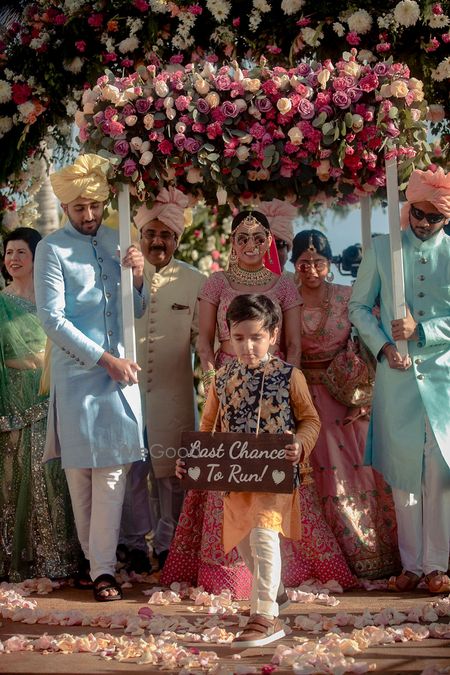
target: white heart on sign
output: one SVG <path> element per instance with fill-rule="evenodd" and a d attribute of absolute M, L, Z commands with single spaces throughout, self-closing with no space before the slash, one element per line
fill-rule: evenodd
<path fill-rule="evenodd" d="M 272 476 L 273 480 L 276 485 L 280 484 L 285 478 L 285 472 L 283 471 L 273 470 L 272 472 Z"/>
<path fill-rule="evenodd" d="M 193 467 L 188 468 L 188 473 L 189 477 L 195 481 L 197 481 L 199 477 L 201 472 L 199 467 L 197 466 Z"/>

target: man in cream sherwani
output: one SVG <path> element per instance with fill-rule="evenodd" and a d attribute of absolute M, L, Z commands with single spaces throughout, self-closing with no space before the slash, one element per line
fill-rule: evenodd
<path fill-rule="evenodd" d="M 413 171 L 406 193 L 407 202 L 402 212 L 402 237 L 407 313 L 406 319 L 394 320 L 389 237 L 381 236 L 373 239 L 371 248 L 365 253 L 354 287 L 349 307 L 351 320 L 378 360 L 371 420 L 365 458 L 382 474 L 393 489 L 398 526 L 399 543 L 403 572 L 389 581 L 390 590 L 398 592 L 414 590 L 424 574 L 429 591 L 433 593 L 450 592 L 450 580 L 447 574 L 449 555 L 450 513 L 450 239 L 442 230 L 450 217 L 450 175 L 440 170 Z M 407 340 L 409 354 L 405 357 L 401 356 L 395 345 L 396 340 Z M 380 325 L 371 312 L 378 295 L 380 299 Z"/>
<path fill-rule="evenodd" d="M 145 407 L 144 414 L 151 465 L 152 491 L 151 506 L 152 528 L 154 533 L 153 546 L 161 567 L 163 565 L 180 515 L 184 496 L 180 481 L 175 476 L 175 464 L 182 431 L 195 429 L 196 405 L 193 381 L 192 352 L 198 333 L 198 295 L 206 278 L 199 271 L 174 257 L 185 223 L 184 214 L 188 201 L 181 191 L 171 188 L 161 190 L 152 209 L 142 205 L 136 214 L 135 222 L 140 231 L 141 248 L 145 258 L 144 276 L 151 298 L 144 317 L 136 321 L 138 348 L 138 362 L 143 368 L 140 381 Z"/>

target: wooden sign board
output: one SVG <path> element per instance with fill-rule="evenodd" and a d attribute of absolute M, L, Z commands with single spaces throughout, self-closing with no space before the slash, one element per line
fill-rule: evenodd
<path fill-rule="evenodd" d="M 182 484 L 185 489 L 193 489 L 230 492 L 234 491 L 284 493 L 292 493 L 294 473 L 293 463 L 285 458 L 284 446 L 293 442 L 293 434 L 269 434 L 233 433 L 183 432 L 181 436 L 181 447 L 178 454 L 185 462 L 186 474 Z"/>

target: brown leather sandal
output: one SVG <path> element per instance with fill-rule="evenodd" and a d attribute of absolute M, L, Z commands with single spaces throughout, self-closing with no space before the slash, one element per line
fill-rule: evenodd
<path fill-rule="evenodd" d="M 410 571 L 403 570 L 401 574 L 397 576 L 392 576 L 388 581 L 388 590 L 392 592 L 409 592 L 415 590 L 422 578 L 422 577 Z"/>
<path fill-rule="evenodd" d="M 445 572 L 441 571 L 435 570 L 425 576 L 424 578 L 430 593 L 450 593 L 450 578 Z"/>
<path fill-rule="evenodd" d="M 240 648 L 257 647 L 262 646 L 282 638 L 286 634 L 284 629 L 283 622 L 276 618 L 271 619 L 261 614 L 253 614 L 249 619 L 243 631 L 236 636 L 231 645 Z"/>

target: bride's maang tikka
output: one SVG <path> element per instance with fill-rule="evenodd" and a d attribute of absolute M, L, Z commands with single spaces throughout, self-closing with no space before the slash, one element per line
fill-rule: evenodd
<path fill-rule="evenodd" d="M 252 211 L 249 211 L 247 216 L 240 222 L 237 229 L 242 226 L 246 226 L 251 228 L 257 226 L 258 226 L 262 227 L 265 231 L 269 233 L 270 231 L 258 218 L 254 216 Z"/>

